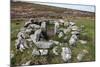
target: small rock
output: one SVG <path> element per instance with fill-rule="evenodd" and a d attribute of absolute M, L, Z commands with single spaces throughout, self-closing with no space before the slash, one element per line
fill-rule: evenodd
<path fill-rule="evenodd" d="M 79 34 L 81 32 L 76 31 L 72 31 L 71 33 L 72 35 L 75 34 Z"/>
<path fill-rule="evenodd" d="M 80 43 L 83 44 L 87 44 L 87 41 L 83 40 L 79 40 Z"/>
<path fill-rule="evenodd" d="M 74 22 L 70 22 L 68 23 L 72 26 L 76 24 Z"/>
<path fill-rule="evenodd" d="M 77 55 L 77 59 L 78 61 L 82 61 L 83 57 L 88 53 L 88 51 L 84 49 L 85 50 L 81 50 L 83 51 L 81 52 Z"/>
<path fill-rule="evenodd" d="M 66 22 L 62 19 L 59 19 L 60 24 L 61 23 L 62 23 Z"/>
<path fill-rule="evenodd" d="M 77 55 L 77 60 L 80 61 L 81 61 L 84 55 L 80 53 L 80 54 Z"/>
<path fill-rule="evenodd" d="M 57 45 L 59 44 L 59 41 L 50 40 L 48 41 L 52 42 Z"/>
<path fill-rule="evenodd" d="M 59 39 L 60 38 L 64 36 L 63 32 L 60 32 L 58 35 Z"/>
<path fill-rule="evenodd" d="M 57 47 L 59 46 L 57 46 L 53 48 L 53 52 L 55 55 L 59 55 L 57 51 Z"/>
<path fill-rule="evenodd" d="M 41 55 L 47 55 L 48 54 L 48 50 L 44 49 L 46 50 L 41 49 L 39 50 Z"/>
<path fill-rule="evenodd" d="M 35 49 L 33 49 L 32 55 L 40 55 L 39 51 Z"/>
<path fill-rule="evenodd" d="M 77 42 L 78 38 L 76 35 L 72 35 L 69 41 L 69 45 L 71 46 L 75 46 Z"/>
<path fill-rule="evenodd" d="M 83 52 L 85 54 L 90 53 L 88 51 L 84 49 Z"/>
<path fill-rule="evenodd" d="M 55 25 L 54 28 L 54 33 L 56 34 L 58 31 L 59 25 L 60 25 L 56 20 L 54 24 Z"/>
<path fill-rule="evenodd" d="M 68 62 L 71 58 L 71 53 L 72 53 L 70 48 L 66 47 L 62 47 L 62 50 L 61 55 L 64 62 Z"/>
<path fill-rule="evenodd" d="M 39 41 L 34 44 L 39 48 L 50 48 L 53 44 L 53 42 L 47 41 Z"/>
<path fill-rule="evenodd" d="M 65 34 L 71 31 L 71 28 L 69 27 L 66 29 L 60 29 L 63 30 L 64 34 Z"/>
<path fill-rule="evenodd" d="M 32 30 L 33 29 L 29 28 L 30 29 L 26 28 L 25 33 L 29 33 L 28 34 L 32 32 Z"/>
<path fill-rule="evenodd" d="M 73 26 L 71 27 L 73 31 L 77 31 L 79 28 L 77 26 Z"/>
<path fill-rule="evenodd" d="M 64 25 L 66 28 L 69 24 L 69 22 L 65 22 Z"/>

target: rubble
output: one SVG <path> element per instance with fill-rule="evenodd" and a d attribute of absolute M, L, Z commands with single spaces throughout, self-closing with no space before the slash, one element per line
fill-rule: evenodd
<path fill-rule="evenodd" d="M 69 42 L 70 47 L 71 46 L 75 46 L 78 39 L 77 35 L 73 34 L 70 39 Z"/>
<path fill-rule="evenodd" d="M 40 51 L 40 55 L 47 55 L 48 54 L 48 50 L 46 48 L 45 50 L 41 49 L 38 51 Z"/>
<path fill-rule="evenodd" d="M 53 22 L 52 20 L 52 24 L 54 24 L 54 28 L 53 29 L 55 30 L 53 30 L 55 34 L 54 33 L 54 37 L 56 34 L 58 39 L 61 38 L 65 41 L 63 42 L 62 40 L 61 42 L 56 40 L 50 39 L 48 38 L 47 31 L 47 25 L 46 23 L 48 22 L 44 21 L 38 21 L 38 22 L 35 20 L 32 19 L 32 17 L 29 21 L 25 22 L 24 28 L 21 28 L 20 32 L 18 32 L 16 43 L 15 45 L 17 49 L 21 51 L 22 52 L 27 48 L 32 48 L 33 52 L 32 50 L 32 55 L 35 56 L 41 56 L 48 55 L 48 51 L 49 53 L 48 49 L 51 49 L 54 55 L 61 55 L 61 57 L 64 62 L 68 62 L 70 61 L 72 57 L 72 53 L 70 48 L 68 47 L 72 46 L 76 46 L 78 39 L 80 43 L 83 44 L 87 44 L 87 41 L 83 40 L 79 40 L 79 37 L 78 37 L 80 33 L 79 28 L 74 22 L 66 22 L 64 23 L 64 20 L 58 20 L 63 23 L 65 24 L 63 25 L 66 27 L 61 27 L 60 29 L 60 23 L 56 21 Z M 77 56 L 77 60 L 80 61 L 84 58 L 83 57 L 89 52 L 86 50 L 82 50 L 82 52 L 80 52 Z M 31 61 L 29 61 L 24 64 L 22 65 L 29 65 Z M 11 57 L 12 59 L 13 55 L 11 52 Z M 61 51 L 57 52 L 58 49 L 59 51 L 61 48 Z M 37 46 L 33 48 L 32 46 Z M 69 39 L 70 34 L 71 36 Z M 52 49 L 50 48 L 53 47 Z M 27 43 L 28 41 L 28 45 Z M 29 51 L 28 53 L 30 53 Z M 58 48 L 59 46 L 59 49 Z"/>
<path fill-rule="evenodd" d="M 40 55 L 39 51 L 37 49 L 33 49 L 32 54 L 33 55 Z"/>
<path fill-rule="evenodd" d="M 54 42 L 46 41 L 39 41 L 34 44 L 39 48 L 48 48 L 52 47 L 53 43 Z"/>
<path fill-rule="evenodd" d="M 62 50 L 61 55 L 64 62 L 68 62 L 71 58 L 71 53 L 72 53 L 70 48 L 66 47 L 62 47 Z"/>
<path fill-rule="evenodd" d="M 59 39 L 60 38 L 64 36 L 63 32 L 60 32 L 58 35 Z"/>

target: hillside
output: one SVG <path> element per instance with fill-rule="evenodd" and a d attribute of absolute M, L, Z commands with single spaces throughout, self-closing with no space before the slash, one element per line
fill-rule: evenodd
<path fill-rule="evenodd" d="M 28 18 L 35 17 L 39 17 L 54 18 L 60 18 L 72 16 L 75 17 L 94 17 L 95 13 L 83 11 L 70 9 L 55 7 L 50 6 L 35 4 L 31 3 L 19 2 L 11 2 L 11 18 L 14 19 Z"/>

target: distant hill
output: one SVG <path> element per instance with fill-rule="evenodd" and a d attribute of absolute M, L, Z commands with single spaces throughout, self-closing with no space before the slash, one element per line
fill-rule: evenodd
<path fill-rule="evenodd" d="M 11 18 L 14 19 L 29 18 L 34 17 L 34 18 L 38 17 L 53 18 L 60 18 L 72 16 L 73 17 L 94 17 L 95 15 L 95 13 L 91 12 L 76 10 L 72 9 L 62 8 L 50 6 L 43 5 L 31 3 L 21 2 L 11 2 Z"/>

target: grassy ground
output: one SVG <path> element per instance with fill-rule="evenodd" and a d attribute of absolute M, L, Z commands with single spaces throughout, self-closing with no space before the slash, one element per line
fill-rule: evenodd
<path fill-rule="evenodd" d="M 63 63 L 63 60 L 59 57 L 61 57 L 60 55 L 56 56 L 53 54 L 52 53 L 52 48 L 49 49 L 49 54 L 46 56 L 32 56 L 32 49 L 36 46 L 31 47 L 33 48 L 26 49 L 23 53 L 19 52 L 16 51 L 15 46 L 15 42 L 17 34 L 18 33 L 20 28 L 23 27 L 24 23 L 23 21 L 12 21 L 11 24 L 11 50 L 13 50 L 15 55 L 14 58 L 11 59 L 11 65 L 20 65 L 30 60 L 32 60 L 32 63 L 30 64 L 54 64 Z M 81 24 L 85 25 L 85 27 L 84 32 L 88 32 L 87 33 L 85 36 L 82 34 L 80 35 L 80 39 L 86 40 L 88 43 L 85 45 L 83 45 L 79 43 L 78 42 L 76 47 L 73 47 L 71 48 L 72 52 L 72 58 L 70 62 L 78 62 L 76 58 L 77 54 L 83 49 L 85 49 L 89 51 L 89 53 L 83 58 L 82 62 L 87 61 L 94 61 L 95 59 L 95 36 L 94 38 L 95 34 L 95 27 L 94 29 L 95 25 L 95 21 L 94 19 L 86 18 L 81 18 L 77 19 L 74 19 L 74 20 L 78 26 L 83 25 Z M 57 37 L 51 37 L 51 39 L 53 39 L 58 40 L 62 42 L 62 39 L 58 39 Z M 61 47 L 63 46 L 59 46 L 58 49 L 59 49 L 58 52 L 62 51 L 60 49 L 60 47 Z M 50 26 L 52 26 L 51 24 Z"/>

